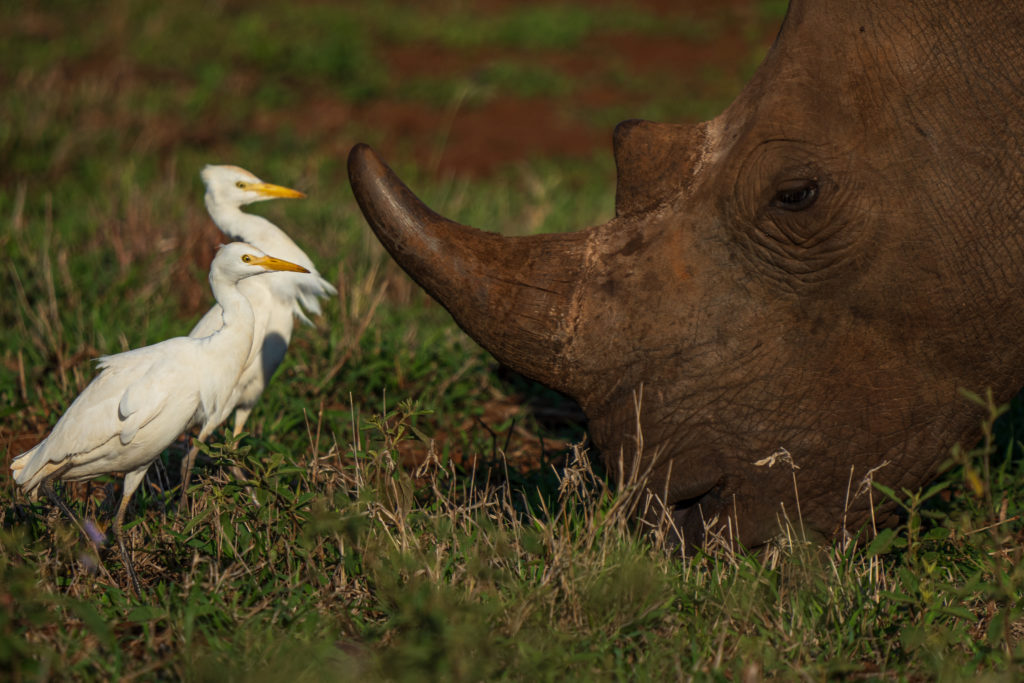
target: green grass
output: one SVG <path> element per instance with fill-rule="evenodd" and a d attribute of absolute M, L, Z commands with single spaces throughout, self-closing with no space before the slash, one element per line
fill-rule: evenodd
<path fill-rule="evenodd" d="M 634 488 L 613 492 L 583 442 L 585 425 L 564 398 L 501 369 L 389 260 L 365 226 L 348 190 L 337 130 L 306 130 L 297 116 L 259 128 L 258 118 L 302 108 L 310 94 L 359 106 L 385 98 L 439 107 L 484 106 L 494 97 L 568 98 L 587 84 L 537 66 L 614 31 L 709 42 L 731 30 L 727 16 L 658 18 L 647 12 L 572 3 L 481 11 L 463 3 L 397 4 L 144 3 L 120 0 L 104 4 L 47 3 L 45 8 L 0 7 L 0 106 L 0 287 L 0 437 L 7 461 L 46 432 L 93 375 L 90 358 L 186 333 L 211 302 L 203 264 L 220 237 L 205 217 L 198 171 L 206 162 L 240 163 L 269 180 L 308 190 L 308 201 L 259 204 L 254 209 L 288 230 L 340 290 L 315 327 L 298 330 L 287 358 L 237 443 L 215 434 L 195 474 L 190 515 L 175 514 L 182 441 L 163 454 L 134 500 L 126 526 L 147 596 L 133 597 L 115 547 L 93 548 L 48 505 L 27 503 L 4 474 L 0 537 L 0 667 L 11 679 L 380 680 L 780 678 L 1019 679 L 1023 620 L 1019 498 L 1024 401 L 990 409 L 985 442 L 953 451 L 942 479 L 922 492 L 875 490 L 905 506 L 902 526 L 822 547 L 805 543 L 793 528 L 770 547 L 748 553 L 721 543 L 687 559 L 633 522 Z M 398 154 L 396 169 L 429 204 L 459 220 L 511 235 L 565 230 L 606 221 L 613 213 L 614 169 L 607 149 L 588 159 L 531 159 L 483 179 L 440 175 Z M 715 114 L 740 86 L 735 74 L 704 65 L 676 75 L 683 90 L 668 89 L 663 78 L 610 64 L 600 76 L 640 102 L 586 112 L 597 126 L 632 116 L 688 120 Z M 428 45 L 476 60 L 487 49 L 498 54 L 466 72 L 396 79 L 379 57 L 395 44 Z M 120 491 L 117 476 L 60 489 L 78 515 L 106 532 Z M 744 20 L 753 65 L 762 35 L 780 16 L 777 2 L 759 2 Z M 395 133 L 355 119 L 344 134 L 378 142 Z M 236 461 L 251 473 L 246 487 L 227 474 Z"/>
<path fill-rule="evenodd" d="M 312 418 L 306 447 L 299 452 L 246 438 L 244 446 L 214 444 L 208 451 L 215 464 L 229 459 L 246 463 L 260 507 L 249 504 L 246 491 L 214 465 L 193 490 L 198 505 L 188 519 L 157 513 L 163 494 L 142 496 L 147 512 L 131 533 L 150 595 L 139 602 L 97 573 L 88 548 L 56 517 L 18 505 L 8 509 L 0 565 L 9 607 L 2 621 L 7 662 L 15 673 L 109 677 L 156 670 L 174 678 L 267 677 L 413 679 L 425 676 L 459 680 L 550 677 L 597 678 L 736 677 L 751 669 L 769 675 L 818 679 L 852 673 L 968 679 L 982 672 L 1012 676 L 1021 620 L 1019 543 L 999 516 L 1015 517 L 1020 509 L 1000 482 L 1019 480 L 1019 463 L 1001 461 L 988 482 L 997 511 L 988 510 L 953 471 L 924 497 L 950 492 L 952 504 L 908 501 L 905 524 L 866 545 L 811 546 L 794 534 L 761 553 L 733 553 L 726 545 L 688 560 L 657 546 L 630 525 L 631 491 L 611 492 L 583 453 L 575 450 L 546 497 L 525 506 L 520 488 L 503 481 L 472 485 L 452 466 L 438 463 L 410 472 L 396 466 L 394 455 L 403 439 L 415 437 L 408 403 L 362 423 L 358 441 L 347 448 L 316 436 L 324 426 Z M 121 567 L 108 556 L 105 563 L 123 585 Z M 974 453 L 961 467 L 978 466 L 981 453 Z M 36 635 L 31 645 L 19 638 L 24 632 Z"/>

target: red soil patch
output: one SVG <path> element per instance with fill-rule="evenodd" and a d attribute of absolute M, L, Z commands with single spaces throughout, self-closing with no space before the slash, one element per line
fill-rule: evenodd
<path fill-rule="evenodd" d="M 585 157 L 600 145 L 607 148 L 611 131 L 600 131 L 575 121 L 550 100 L 498 98 L 483 106 L 448 112 L 405 102 L 378 101 L 359 111 L 357 116 L 389 132 L 380 148 L 385 155 L 409 154 L 431 172 L 477 175 L 486 175 L 506 164 L 535 157 Z"/>
<path fill-rule="evenodd" d="M 474 80 L 475 76 L 495 63 L 512 63 L 557 74 L 572 84 L 568 93 L 542 98 L 515 97 L 507 94 L 471 104 L 452 102 L 436 104 L 406 99 L 380 98 L 364 103 L 351 103 L 326 88 L 312 90 L 299 104 L 280 109 L 253 113 L 250 126 L 258 131 L 292 130 L 344 156 L 352 145 L 366 136 L 388 159 L 411 159 L 432 173 L 460 175 L 486 175 L 503 166 L 539 157 L 590 157 L 596 152 L 610 152 L 611 125 L 594 123 L 594 111 L 613 107 L 627 118 L 648 102 L 641 88 L 630 88 L 629 79 L 661 79 L 666 85 L 660 96 L 667 99 L 694 97 L 692 83 L 702 73 L 720 73 L 728 88 L 735 88 L 740 70 L 748 66 L 753 52 L 768 45 L 776 29 L 757 19 L 748 0 L 724 2 L 645 0 L 635 4 L 665 16 L 699 17 L 714 25 L 713 35 L 688 38 L 605 32 L 591 35 L 577 48 L 527 51 L 504 48 L 451 48 L 429 43 L 388 45 L 377 56 L 385 64 L 396 92 L 405 84 L 432 78 Z M 498 11 L 521 3 L 502 0 L 489 0 L 474 11 Z M 613 82 L 608 73 L 625 73 L 627 82 Z M 754 45 L 749 38 L 752 29 L 762 35 Z"/>
<path fill-rule="evenodd" d="M 303 84 L 297 102 L 277 109 L 254 111 L 241 121 L 214 107 L 197 120 L 97 107 L 81 114 L 83 130 L 129 130 L 137 141 L 132 150 L 172 152 L 184 143 L 208 147 L 213 154 L 241 128 L 270 133 L 285 130 L 343 157 L 358 140 L 369 139 L 387 156 L 416 161 L 430 172 L 463 175 L 489 174 L 501 166 L 537 157 L 587 157 L 610 150 L 612 114 L 594 115 L 603 110 L 625 119 L 638 115 L 651 100 L 645 92 L 652 78 L 665 85 L 656 96 L 671 101 L 694 97 L 693 83 L 704 73 L 721 73 L 727 95 L 737 88 L 739 72 L 748 66 L 753 52 L 770 43 L 776 28 L 759 19 L 750 0 L 703 1 L 699 0 L 636 0 L 636 7 L 668 18 L 698 18 L 712 27 L 707 35 L 690 38 L 607 31 L 592 34 L 573 49 L 523 50 L 493 47 L 460 49 L 425 43 L 381 46 L 376 57 L 384 63 L 391 80 L 388 91 L 403 92 L 404 85 L 431 78 L 470 80 L 494 63 L 511 63 L 553 73 L 569 84 L 568 92 L 543 98 L 524 98 L 505 93 L 472 105 L 453 102 L 434 104 L 389 96 L 364 103 L 349 102 L 332 83 Z M 186 98 L 195 85 L 175 72 L 158 71 L 133 63 L 120 44 L 124 36 L 114 36 L 103 52 L 70 61 L 54 72 L 54 90 L 83 81 L 117 85 L 118 91 L 132 89 L 135 84 L 156 81 Z M 221 86 L 225 97 L 250 93 L 261 85 L 260 74 L 236 67 Z M 61 27 L 45 17 L 27 12 L 19 16 L 19 29 L 29 35 L 48 35 Z M 501 11 L 523 4 L 517 0 L 486 0 L 473 6 L 474 12 Z M 598 0 L 597 4 L 621 6 L 621 0 Z M 629 86 L 641 78 L 648 85 L 643 88 Z M 710 93 L 721 100 L 723 91 Z"/>
<path fill-rule="evenodd" d="M 591 114 L 596 108 L 641 109 L 645 96 L 623 84 L 610 83 L 607 73 L 617 70 L 636 78 L 663 78 L 666 84 L 664 96 L 673 97 L 680 85 L 694 78 L 693 74 L 711 70 L 735 81 L 740 70 L 747 66 L 754 49 L 742 28 L 753 21 L 748 2 L 708 3 L 695 0 L 681 3 L 652 0 L 637 3 L 664 15 L 675 14 L 715 18 L 721 34 L 692 41 L 676 37 L 616 33 L 594 34 L 575 49 L 529 52 L 492 48 L 458 49 L 429 44 L 391 45 L 381 57 L 397 82 L 440 76 L 469 79 L 491 64 L 510 62 L 559 73 L 572 83 L 571 92 L 563 96 L 544 98 L 497 97 L 481 105 L 438 107 L 405 101 L 379 100 L 338 114 L 358 127 L 381 132 L 379 146 L 385 155 L 407 155 L 432 172 L 466 175 L 488 174 L 501 166 L 537 157 L 588 157 L 596 151 L 610 152 L 611 127 L 593 123 Z M 769 45 L 774 29 L 760 38 L 761 46 Z M 486 6 L 503 6 L 501 1 L 491 0 Z M 344 136 L 344 128 L 335 124 L 334 128 Z"/>

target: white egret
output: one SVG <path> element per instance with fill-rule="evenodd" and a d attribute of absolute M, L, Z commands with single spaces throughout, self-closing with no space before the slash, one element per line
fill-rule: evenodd
<path fill-rule="evenodd" d="M 321 314 L 319 298 L 336 295 L 337 289 L 321 276 L 308 256 L 285 232 L 263 217 L 243 212 L 241 206 L 276 198 L 303 198 L 304 194 L 296 190 L 264 182 L 248 171 L 233 165 L 207 165 L 200 174 L 206 187 L 205 204 L 215 224 L 228 237 L 251 244 L 262 250 L 303 266 L 309 274 L 291 274 L 270 278 L 257 278 L 240 282 L 240 289 L 252 304 L 256 315 L 253 344 L 230 402 L 235 412 L 234 437 L 240 434 L 256 403 L 284 358 L 294 327 L 294 317 L 312 325 L 306 313 Z M 215 305 L 197 324 L 189 335 L 202 338 L 219 328 L 221 322 L 219 307 Z M 182 491 L 180 509 L 186 505 L 187 488 L 198 447 L 191 450 L 182 465 Z"/>
<path fill-rule="evenodd" d="M 198 438 L 203 439 L 230 414 L 230 399 L 252 344 L 255 315 L 248 299 L 240 292 L 240 284 L 251 276 L 276 271 L 307 272 L 302 266 L 268 255 L 248 244 L 234 243 L 221 247 L 211 265 L 209 280 L 221 314 L 219 329 L 203 338 L 181 337 L 98 359 L 99 374 L 77 397 L 44 440 L 11 462 L 15 482 L 34 499 L 39 488 L 50 494 L 51 480 L 83 481 L 108 473 L 125 472 L 122 496 L 113 525 L 123 559 L 137 594 L 142 592 L 123 539 L 122 526 L 127 505 L 151 464 L 178 436 L 198 423 L 203 426 Z"/>

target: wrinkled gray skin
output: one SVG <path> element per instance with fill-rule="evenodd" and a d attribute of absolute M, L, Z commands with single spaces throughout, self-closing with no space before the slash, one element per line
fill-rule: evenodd
<path fill-rule="evenodd" d="M 591 437 L 614 472 L 650 471 L 649 488 L 669 509 L 689 545 L 704 541 L 705 523 L 715 518 L 747 546 L 764 542 L 777 533 L 780 512 L 796 520 L 795 479 L 803 525 L 825 536 L 856 530 L 869 519 L 868 495 L 856 493 L 866 474 L 891 487 L 919 487 L 932 478 L 956 441 L 975 439 L 980 414 L 958 395 L 958 388 L 994 389 L 997 400 L 1008 400 L 1024 383 L 1021 299 L 1024 281 L 1024 2 L 820 2 L 794 2 L 774 46 L 751 82 L 720 117 L 697 126 L 625 121 L 614 132 L 618 185 L 614 220 L 570 235 L 505 238 L 449 222 L 423 206 L 367 146 L 357 146 L 350 157 L 352 187 L 368 221 L 395 259 L 450 312 L 465 330 L 505 364 L 577 399 L 588 416 Z M 781 447 L 788 450 L 795 464 L 756 465 Z"/>

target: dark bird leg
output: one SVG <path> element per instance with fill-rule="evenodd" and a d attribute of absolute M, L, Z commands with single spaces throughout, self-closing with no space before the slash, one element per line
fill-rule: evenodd
<path fill-rule="evenodd" d="M 244 429 L 244 425 L 252 409 L 242 408 L 236 408 L 235 419 L 235 423 L 233 431 L 233 437 L 237 442 Z M 237 464 L 233 464 L 230 467 L 231 474 L 239 481 L 243 481 L 251 478 L 249 472 Z M 254 505 L 258 508 L 260 504 L 252 487 L 246 486 L 246 491 Z"/>
<path fill-rule="evenodd" d="M 40 484 L 39 488 L 54 505 L 58 507 L 61 511 L 80 532 L 87 541 L 92 542 L 91 538 L 82 525 L 60 497 L 56 493 L 52 485 L 52 478 L 48 478 Z"/>
<path fill-rule="evenodd" d="M 194 442 L 186 457 L 182 462 L 181 467 L 181 489 L 178 507 L 178 515 L 184 515 L 188 510 L 187 490 L 190 482 L 192 469 L 196 460 L 199 448 L 199 437 Z"/>
<path fill-rule="evenodd" d="M 141 598 L 143 594 L 139 580 L 129 553 L 124 541 L 123 522 L 127 507 L 134 492 L 144 478 L 148 465 L 147 466 L 130 472 L 125 475 L 122 497 L 114 522 L 114 529 L 124 564 L 128 572 L 134 590 L 137 596 Z"/>
<path fill-rule="evenodd" d="M 99 549 L 97 541 L 89 534 L 60 497 L 56 493 L 52 485 L 52 480 L 59 477 L 61 473 L 70 467 L 70 463 L 67 467 L 63 468 L 40 484 L 40 489 L 52 503 L 58 507 L 61 511 L 75 526 L 86 540 L 94 548 L 99 558 Z M 97 564 L 109 580 L 113 583 L 114 581 L 101 561 Z"/>

